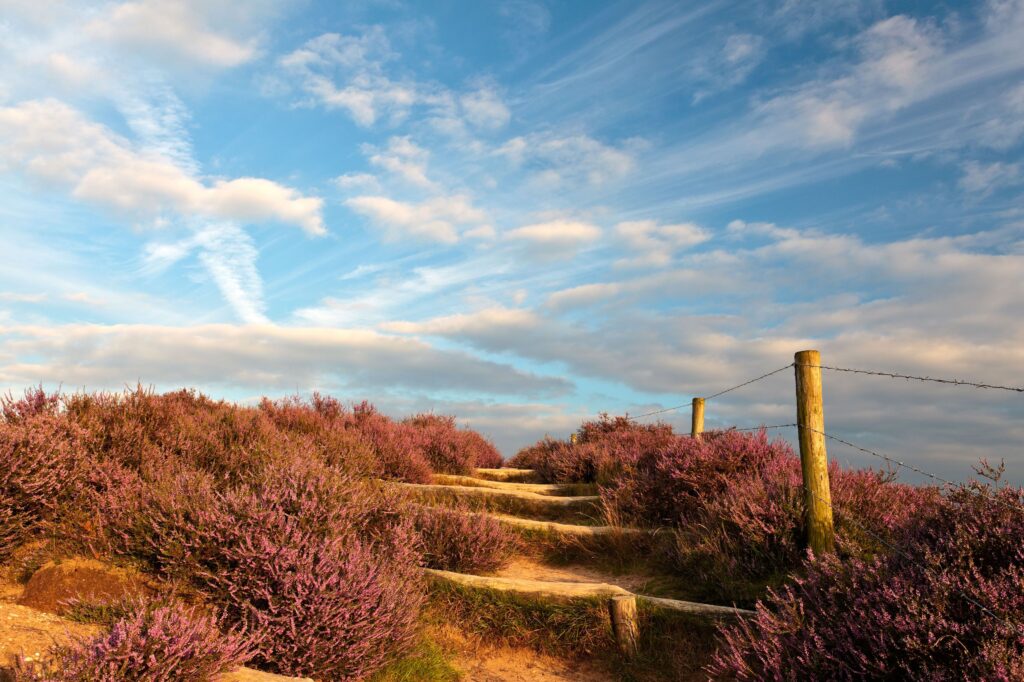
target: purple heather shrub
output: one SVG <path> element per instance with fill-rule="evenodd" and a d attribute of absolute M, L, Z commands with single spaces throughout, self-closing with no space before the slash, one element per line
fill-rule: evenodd
<path fill-rule="evenodd" d="M 546 436 L 546 437 L 534 444 L 521 449 L 507 463 L 509 467 L 538 470 L 541 466 L 541 463 L 551 456 L 552 451 L 561 445 L 561 441 Z"/>
<path fill-rule="evenodd" d="M 56 416 L 59 412 L 60 404 L 60 394 L 48 394 L 40 385 L 39 387 L 25 389 L 22 399 L 15 399 L 11 393 L 0 397 L 0 420 L 7 423 L 19 422 L 40 415 Z"/>
<path fill-rule="evenodd" d="M 220 551 L 202 556 L 194 577 L 199 588 L 232 621 L 264 636 L 257 642 L 255 660 L 261 668 L 288 675 L 313 675 L 327 679 L 359 679 L 377 669 L 382 663 L 405 650 L 411 644 L 424 594 L 417 569 L 416 538 L 409 522 L 394 518 L 391 525 L 358 532 L 350 507 L 338 508 L 320 496 L 330 485 L 318 490 L 319 484 L 297 481 L 292 492 L 281 492 L 275 487 L 229 493 L 224 499 L 224 515 L 203 532 Z"/>
<path fill-rule="evenodd" d="M 472 453 L 466 449 L 458 436 L 454 417 L 429 414 L 420 414 L 404 420 L 403 424 L 411 427 L 420 433 L 422 451 L 432 470 L 437 473 L 464 475 L 470 475 L 473 471 L 474 464 L 471 458 Z"/>
<path fill-rule="evenodd" d="M 456 432 L 464 449 L 470 453 L 469 458 L 475 468 L 498 468 L 502 466 L 503 460 L 502 456 L 492 441 L 478 432 L 470 429 L 463 429 Z"/>
<path fill-rule="evenodd" d="M 4 418 L 0 423 L 0 537 L 0 560 L 4 560 L 16 546 L 31 539 L 55 519 L 62 507 L 70 502 L 87 468 L 87 461 L 81 443 L 82 433 L 46 407 L 51 404 L 44 397 L 38 401 L 4 404 Z"/>
<path fill-rule="evenodd" d="M 578 431 L 576 443 L 545 438 L 534 445 L 523 449 L 509 462 L 509 466 L 534 469 L 542 481 L 553 483 L 599 482 L 615 478 L 639 458 L 642 453 L 660 450 L 675 439 L 671 426 L 663 423 L 639 424 L 624 417 L 611 417 L 603 413 L 599 419 L 584 423 Z"/>
<path fill-rule="evenodd" d="M 405 419 L 401 424 L 413 427 L 420 433 L 422 452 L 434 472 L 459 475 L 471 475 L 476 467 L 485 467 L 494 468 L 500 466 L 502 459 L 500 454 L 491 442 L 475 431 L 464 429 L 458 429 L 454 417 L 424 413 Z"/>
<path fill-rule="evenodd" d="M 806 576 L 774 592 L 758 605 L 756 618 L 723 628 L 722 645 L 709 670 L 710 674 L 739 680 L 864 679 L 988 680 L 1024 680 L 1024 500 L 1024 490 L 972 484 L 967 488 L 954 490 L 943 498 L 931 499 L 899 533 L 888 550 L 868 559 L 824 557 L 808 563 Z"/>
<path fill-rule="evenodd" d="M 804 529 L 802 476 L 799 459 L 784 440 L 769 441 L 764 430 L 754 433 L 730 431 L 706 433 L 701 440 L 652 432 L 639 437 L 629 432 L 603 436 L 603 442 L 612 444 L 603 458 L 606 471 L 601 477 L 600 494 L 610 517 L 632 525 L 677 528 L 678 568 L 710 584 L 723 575 L 741 579 L 778 581 L 804 563 Z M 833 464 L 830 468 L 833 502 L 848 511 L 848 516 L 836 519 L 840 549 L 854 555 L 878 550 L 878 538 L 890 538 L 939 496 L 935 488 L 918 488 L 894 483 L 887 473 L 871 471 L 846 471 Z"/>
<path fill-rule="evenodd" d="M 144 469 L 127 491 L 108 490 L 105 533 L 115 551 L 142 559 L 157 575 L 190 583 L 234 625 L 261 635 L 254 643 L 255 660 L 259 667 L 286 674 L 309 675 L 331 679 L 359 679 L 410 645 L 424 595 L 418 572 L 417 538 L 410 521 L 393 494 L 298 454 L 263 471 L 261 478 L 223 488 L 211 473 L 183 467 L 171 460 Z"/>
<path fill-rule="evenodd" d="M 379 473 L 384 478 L 395 479 L 413 483 L 429 483 L 432 474 L 431 467 L 423 452 L 423 436 L 421 431 L 410 425 L 394 422 L 378 412 L 366 402 L 356 406 L 354 411 L 355 427 L 363 439 L 370 447 L 376 459 Z"/>
<path fill-rule="evenodd" d="M 14 677 L 17 682 L 141 682 L 183 680 L 209 682 L 245 663 L 251 655 L 248 638 L 238 630 L 223 632 L 215 616 L 203 615 L 191 608 L 180 605 L 154 607 L 138 604 L 128 615 L 114 623 L 109 632 L 54 648 L 48 665 L 19 661 Z"/>
<path fill-rule="evenodd" d="M 497 520 L 484 514 L 473 514 L 466 509 L 419 507 L 414 514 L 414 524 L 420 535 L 423 564 L 429 568 L 467 573 L 497 570 L 509 560 L 516 544 L 515 536 Z"/>

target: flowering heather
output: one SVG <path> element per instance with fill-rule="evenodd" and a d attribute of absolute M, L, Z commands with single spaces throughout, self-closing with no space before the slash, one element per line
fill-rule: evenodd
<path fill-rule="evenodd" d="M 2 406 L 5 416 L 0 423 L 0 489 L 0 560 L 4 560 L 16 546 L 30 539 L 55 517 L 58 511 L 72 496 L 87 467 L 80 443 L 81 435 L 78 430 L 47 410 L 23 409 L 16 404 L 6 403 Z"/>
<path fill-rule="evenodd" d="M 603 413 L 599 419 L 584 423 L 578 431 L 576 443 L 545 438 L 534 445 L 523 449 L 509 462 L 509 466 L 534 469 L 542 481 L 552 483 L 596 482 L 615 477 L 623 467 L 632 463 L 641 453 L 659 450 L 674 439 L 671 426 L 662 423 L 639 424 L 624 417 L 611 417 Z"/>
<path fill-rule="evenodd" d="M 385 660 L 402 652 L 411 641 L 423 596 L 416 569 L 419 559 L 414 532 L 390 494 L 312 460 L 296 459 L 283 466 L 267 469 L 261 480 L 220 488 L 212 474 L 166 464 L 144 470 L 133 486 L 109 491 L 105 532 L 114 551 L 141 559 L 159 576 L 188 582 L 222 612 L 226 621 L 261 636 L 254 641 L 254 660 L 260 667 L 282 673 L 356 679 L 376 669 Z"/>
<path fill-rule="evenodd" d="M 50 665 L 19 663 L 15 676 L 16 682 L 147 682 L 181 680 L 208 682 L 246 662 L 251 654 L 247 638 L 237 631 L 223 633 L 216 618 L 199 614 L 190 608 L 178 605 L 152 608 L 139 604 L 130 614 L 114 623 L 109 632 L 65 646 L 55 647 Z"/>
<path fill-rule="evenodd" d="M 809 564 L 806 577 L 769 595 L 752 619 L 723 629 L 723 645 L 709 671 L 713 674 L 744 680 L 833 679 L 1024 680 L 1024 496 L 1019 489 L 996 490 L 974 483 L 970 490 L 957 490 L 931 505 L 905 529 L 891 549 L 871 559 L 825 557 Z"/>
<path fill-rule="evenodd" d="M 420 535 L 424 566 L 431 568 L 468 573 L 472 573 L 496 570 L 508 561 L 515 547 L 515 536 L 494 518 L 481 514 L 473 514 L 464 509 L 458 509 L 421 507 L 415 511 L 414 524 Z"/>
<path fill-rule="evenodd" d="M 354 412 L 355 420 L 355 427 L 360 435 L 371 448 L 376 458 L 379 475 L 385 478 L 396 479 L 414 483 L 429 483 L 432 469 L 423 452 L 423 436 L 419 430 L 409 425 L 394 422 L 378 412 L 370 405 L 364 403 L 357 406 Z"/>

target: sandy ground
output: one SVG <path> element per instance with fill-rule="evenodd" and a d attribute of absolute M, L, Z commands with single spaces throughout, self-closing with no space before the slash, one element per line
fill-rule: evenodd
<path fill-rule="evenodd" d="M 575 564 L 562 566 L 553 566 L 540 563 L 532 559 L 520 556 L 512 559 L 506 566 L 494 573 L 495 577 L 565 582 L 605 583 L 621 587 L 632 592 L 642 592 L 644 585 L 650 581 L 651 576 L 632 574 L 618 575 L 588 566 Z"/>
<path fill-rule="evenodd" d="M 455 652 L 453 663 L 462 673 L 464 682 L 615 682 L 615 677 L 584 662 L 575 662 L 539 653 L 531 649 L 494 646 L 475 638 L 469 637 L 453 626 L 433 629 L 433 637 Z"/>

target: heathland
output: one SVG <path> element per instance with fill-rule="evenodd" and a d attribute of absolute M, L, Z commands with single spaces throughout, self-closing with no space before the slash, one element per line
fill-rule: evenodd
<path fill-rule="evenodd" d="M 1024 506 L 1021 489 L 999 483 L 999 469 L 979 460 L 977 481 L 943 488 L 900 484 L 888 471 L 830 468 L 836 551 L 818 556 L 807 550 L 800 460 L 788 444 L 761 431 L 676 434 L 669 425 L 604 416 L 583 424 L 570 440 L 544 439 L 505 462 L 487 438 L 446 416 L 427 414 L 392 420 L 365 403 L 350 405 L 319 395 L 239 406 L 191 392 L 51 395 L 37 388 L 0 403 L 0 611 L 1 674 L 22 681 L 273 679 L 272 675 L 329 680 L 521 680 L 838 679 L 1019 680 L 1024 678 Z"/>

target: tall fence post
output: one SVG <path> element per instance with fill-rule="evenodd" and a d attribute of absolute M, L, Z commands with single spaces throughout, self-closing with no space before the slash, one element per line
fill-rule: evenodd
<path fill-rule="evenodd" d="M 704 399 L 695 397 L 692 401 L 692 419 L 691 436 L 696 439 L 699 439 L 704 430 Z"/>
<path fill-rule="evenodd" d="M 820 353 L 816 350 L 806 350 L 795 353 L 795 369 L 798 431 L 804 490 L 807 537 L 808 546 L 818 555 L 834 552 L 834 534 L 824 424 Z"/>

